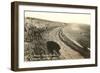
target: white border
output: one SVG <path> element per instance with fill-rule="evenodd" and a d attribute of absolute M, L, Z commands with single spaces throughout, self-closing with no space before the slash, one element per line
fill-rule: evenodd
<path fill-rule="evenodd" d="M 75 65 L 90 64 L 95 64 L 95 39 L 94 41 L 95 37 L 95 11 L 92 9 L 84 9 L 70 8 L 51 7 L 34 6 L 29 6 L 25 5 L 27 6 L 23 5 L 19 5 L 19 13 L 18 11 L 19 15 L 19 50 L 18 48 L 19 52 L 19 56 L 18 54 L 19 60 L 18 59 L 19 67 L 20 68 L 28 68 L 29 66 L 29 68 L 33 67 L 31 68 L 38 67 L 42 67 L 55 66 L 70 65 Z M 24 10 L 30 10 L 35 11 L 33 10 L 38 11 L 38 10 L 41 11 L 50 11 L 63 12 L 67 12 L 82 13 L 90 13 L 91 15 L 91 58 L 89 59 L 85 59 L 71 60 L 64 60 L 50 61 L 41 61 L 35 62 L 37 61 L 29 62 L 24 62 Z"/>

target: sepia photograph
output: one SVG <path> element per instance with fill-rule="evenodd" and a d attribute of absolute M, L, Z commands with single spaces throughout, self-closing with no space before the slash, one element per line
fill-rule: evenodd
<path fill-rule="evenodd" d="M 25 16 L 24 31 L 24 61 L 39 61 L 52 60 L 75 59 L 81 59 L 90 58 L 90 14 L 86 13 L 69 13 L 49 12 L 44 12 L 28 11 L 24 11 Z"/>
<path fill-rule="evenodd" d="M 95 6 L 74 5 L 64 4 L 58 4 L 44 3 L 24 2 L 12 2 L 11 7 L 11 69 L 14 71 L 18 71 L 37 70 L 56 69 L 65 68 L 69 68 L 88 67 L 97 66 L 97 7 Z"/>

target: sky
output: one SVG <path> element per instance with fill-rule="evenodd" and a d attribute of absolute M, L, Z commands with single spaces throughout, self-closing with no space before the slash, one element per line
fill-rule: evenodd
<path fill-rule="evenodd" d="M 82 14 L 68 13 L 60 13 L 46 12 L 35 12 L 25 11 L 25 17 L 29 17 L 36 18 L 44 19 L 52 21 L 55 21 L 67 23 L 75 23 L 82 24 L 86 24 L 90 25 L 90 16 L 92 15 L 88 14 Z"/>

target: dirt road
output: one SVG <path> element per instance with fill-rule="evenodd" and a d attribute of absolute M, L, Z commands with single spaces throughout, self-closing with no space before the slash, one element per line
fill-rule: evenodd
<path fill-rule="evenodd" d="M 55 29 L 54 30 L 49 32 L 48 35 L 49 36 L 45 36 L 49 38 L 46 40 L 50 41 L 54 41 L 57 42 L 60 46 L 61 47 L 60 51 L 61 55 L 61 59 L 79 59 L 84 58 L 80 53 L 72 49 L 72 48 L 65 44 L 63 42 L 59 37 L 59 32 L 60 32 L 62 27 L 59 27 Z"/>

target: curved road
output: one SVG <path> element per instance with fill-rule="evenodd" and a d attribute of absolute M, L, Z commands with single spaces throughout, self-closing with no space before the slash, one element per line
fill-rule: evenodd
<path fill-rule="evenodd" d="M 72 47 L 69 47 L 70 45 L 68 45 L 68 44 L 72 44 L 72 42 L 70 42 L 70 40 L 67 39 L 67 40 L 65 40 L 65 38 L 62 36 L 62 33 L 61 33 L 62 31 L 61 30 L 62 27 L 58 27 L 58 28 L 56 28 L 48 32 L 48 35 L 46 37 L 49 37 L 47 38 L 48 41 L 54 41 L 57 42 L 60 46 L 61 47 L 60 53 L 61 53 L 61 59 L 81 59 L 81 58 L 84 58 L 84 56 L 82 54 L 81 55 L 79 51 L 74 50 Z M 66 42 L 66 45 L 63 40 L 68 41 L 68 42 Z M 68 43 L 69 41 L 70 43 Z M 64 39 L 62 40 L 62 39 Z M 67 44 L 68 43 L 68 44 Z"/>
<path fill-rule="evenodd" d="M 61 31 L 63 30 L 60 30 L 58 35 L 59 35 L 60 40 L 66 45 L 70 46 L 72 49 L 78 52 L 85 58 L 89 58 L 90 56 L 90 50 L 89 50 L 86 48 L 85 48 L 82 46 L 77 42 L 73 40 L 69 37 L 64 35 L 65 34 Z"/>

